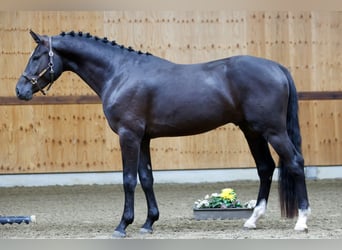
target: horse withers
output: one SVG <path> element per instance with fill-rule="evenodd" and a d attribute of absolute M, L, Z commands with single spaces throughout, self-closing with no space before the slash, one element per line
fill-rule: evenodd
<path fill-rule="evenodd" d="M 105 116 L 111 129 L 118 134 L 122 153 L 123 179 L 125 198 L 124 208 L 121 220 L 114 233 L 115 236 L 126 236 L 126 227 L 134 221 L 134 195 L 138 176 L 147 201 L 148 215 L 140 231 L 151 233 L 153 224 L 160 216 L 153 188 L 153 180 L 150 147 L 151 138 L 193 135 L 208 131 L 228 123 L 233 123 L 239 126 L 244 134 L 255 161 L 260 182 L 257 204 L 252 215 L 243 225 L 247 228 L 255 228 L 257 220 L 265 213 L 275 166 L 268 145 L 271 145 L 279 156 L 279 190 L 282 215 L 293 218 L 298 214 L 295 230 L 307 231 L 307 217 L 310 212 L 304 173 L 304 160 L 301 153 L 301 138 L 298 117 L 298 105 L 297 94 L 293 79 L 287 69 L 274 61 L 250 56 L 237 56 L 204 63 L 184 65 L 171 62 L 167 60 L 120 45 L 105 38 L 101 39 L 88 33 L 76 32 L 63 33 L 55 36 L 42 36 L 30 31 L 31 35 L 37 44 L 25 70 L 17 83 L 16 90 L 18 98 L 29 101 L 37 91 L 46 94 L 45 88 L 50 88 L 53 83 L 65 71 L 72 71 L 81 77 L 96 93 L 101 99 Z"/>

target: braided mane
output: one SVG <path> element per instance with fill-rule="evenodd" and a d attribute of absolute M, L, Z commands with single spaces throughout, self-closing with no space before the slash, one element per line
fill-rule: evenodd
<path fill-rule="evenodd" d="M 70 36 L 75 37 L 77 36 L 86 38 L 93 39 L 96 41 L 102 42 L 109 45 L 116 46 L 122 49 L 128 50 L 130 52 L 134 52 L 139 54 L 152 55 L 152 54 L 148 52 L 144 53 L 139 50 L 139 51 L 134 50 L 131 46 L 127 47 L 126 47 L 123 45 L 121 45 L 117 44 L 115 40 L 111 41 L 108 40 L 107 37 L 101 38 L 94 36 L 89 33 L 85 33 L 80 31 L 79 32 L 71 31 L 69 32 L 62 32 L 61 31 L 60 36 Z"/>

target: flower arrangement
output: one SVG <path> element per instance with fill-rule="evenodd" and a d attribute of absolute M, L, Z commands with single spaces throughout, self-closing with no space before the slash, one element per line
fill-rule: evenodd
<path fill-rule="evenodd" d="M 207 195 L 201 200 L 202 199 L 198 200 L 194 203 L 194 209 L 213 208 L 250 208 L 254 205 L 249 203 L 254 202 L 252 201 L 251 201 L 243 205 L 240 202 L 237 198 L 237 195 L 233 188 L 225 188 L 221 190 L 221 193 L 212 193 L 211 195 Z"/>

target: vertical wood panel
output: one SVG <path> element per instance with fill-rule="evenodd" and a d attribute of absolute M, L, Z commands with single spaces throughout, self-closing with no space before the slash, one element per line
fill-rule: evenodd
<path fill-rule="evenodd" d="M 44 34 L 53 35 L 72 30 L 88 32 L 143 51 L 148 51 L 158 56 L 180 63 L 194 63 L 208 61 L 239 54 L 249 54 L 273 59 L 285 65 L 292 71 L 298 91 L 333 91 L 342 90 L 340 82 L 342 78 L 342 51 L 341 47 L 342 27 L 342 12 L 298 11 L 221 11 L 101 11 L 84 12 L 80 11 L 18 12 L 0 12 L 0 43 L 1 51 L 0 66 L 1 96 L 14 96 L 14 89 L 17 79 L 23 71 L 29 56 L 35 45 L 28 33 L 29 29 Z M 118 138 L 109 128 L 103 114 L 101 104 L 87 105 L 0 106 L 0 114 L 2 118 L 0 125 L 0 154 L 3 160 L 0 165 L 0 173 L 104 171 L 121 170 L 121 159 Z M 154 169 L 194 169 L 255 166 L 247 145 L 241 131 L 235 125 L 227 125 L 202 135 L 179 138 L 164 138 L 153 140 L 151 147 Z M 303 149 L 307 165 L 336 165 L 342 163 L 341 148 L 341 101 L 302 101 L 300 105 L 300 116 L 303 139 Z M 53 87 L 49 95 L 61 96 L 70 95 L 93 95 L 92 90 L 75 74 L 66 71 Z"/>

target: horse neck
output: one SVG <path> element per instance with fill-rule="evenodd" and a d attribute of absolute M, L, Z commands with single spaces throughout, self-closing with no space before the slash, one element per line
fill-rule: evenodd
<path fill-rule="evenodd" d="M 55 39 L 56 41 L 54 47 L 63 60 L 63 71 L 71 71 L 77 74 L 85 82 L 101 97 L 105 84 L 116 77 L 116 72 L 120 72 L 120 68 L 122 65 L 120 62 L 123 56 L 119 48 L 115 48 L 109 44 L 105 44 L 100 41 L 95 41 L 88 38 L 76 37 L 59 37 Z M 126 64 L 130 60 L 125 60 Z"/>

